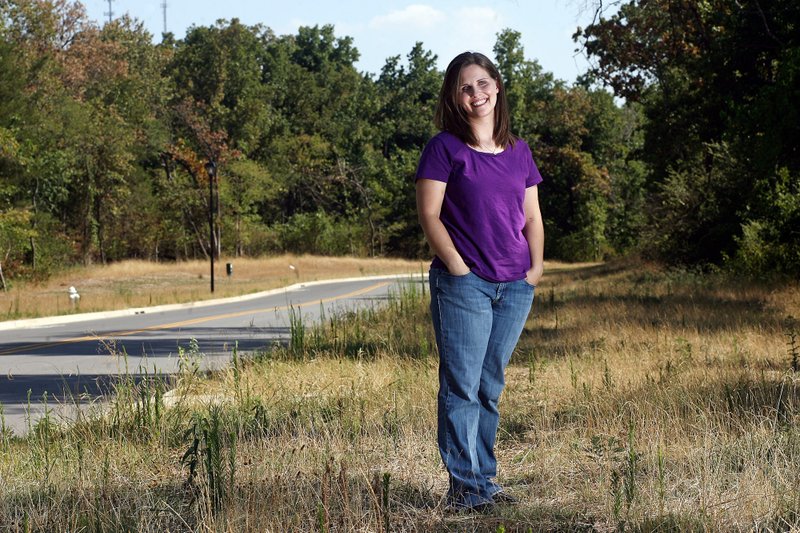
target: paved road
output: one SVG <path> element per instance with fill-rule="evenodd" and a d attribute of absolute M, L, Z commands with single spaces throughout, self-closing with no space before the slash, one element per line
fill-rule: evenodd
<path fill-rule="evenodd" d="M 77 403 L 88 403 L 107 390 L 114 379 L 121 374 L 140 376 L 156 372 L 171 373 L 178 370 L 180 350 L 189 351 L 196 342 L 203 368 L 220 367 L 229 361 L 235 344 L 241 352 L 249 352 L 288 342 L 290 335 L 290 312 L 299 313 L 305 325 L 317 321 L 323 308 L 326 314 L 379 304 L 402 284 L 411 282 L 410 277 L 393 276 L 301 284 L 256 295 L 201 303 L 23 321 L 0 323 L 0 403 L 3 407 L 5 424 L 17 434 L 26 433 L 30 421 L 35 422 L 42 412 L 41 398 L 47 393 L 49 408 L 55 408 L 56 417 L 74 417 Z"/>

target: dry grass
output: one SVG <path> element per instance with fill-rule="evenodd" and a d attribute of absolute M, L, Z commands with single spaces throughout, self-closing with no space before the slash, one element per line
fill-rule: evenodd
<path fill-rule="evenodd" d="M 62 433 L 45 423 L 26 440 L 7 440 L 0 446 L 0 476 L 7 489 L 0 503 L 0 520 L 9 530 L 88 531 L 499 531 L 786 531 L 800 529 L 800 374 L 791 370 L 788 336 L 798 325 L 786 317 L 800 314 L 798 286 L 756 287 L 636 264 L 575 266 L 551 265 L 538 293 L 535 310 L 509 368 L 498 443 L 499 479 L 523 504 L 487 515 L 461 516 L 445 513 L 442 500 L 447 485 L 435 445 L 436 362 L 424 296 L 403 293 L 384 311 L 372 310 L 329 318 L 321 330 L 305 332 L 303 350 L 287 349 L 260 355 L 207 379 L 189 372 L 178 377 L 171 409 L 163 409 L 160 383 L 122 387 L 114 416 L 86 422 Z M 196 442 L 197 473 L 188 483 L 193 446 Z M 144 391 L 149 403 L 134 402 Z"/>
<path fill-rule="evenodd" d="M 208 261 L 191 261 L 175 263 L 160 263 L 132 260 L 69 270 L 39 284 L 16 283 L 9 292 L 0 294 L 0 319 L 17 319 L 73 313 L 111 310 L 195 301 L 241 295 L 280 287 L 299 282 L 360 276 L 403 273 L 419 273 L 423 268 L 422 262 L 397 259 L 368 259 L 356 258 L 283 255 L 265 258 L 223 258 L 215 262 L 215 293 L 210 294 L 210 269 Z M 73 306 L 69 300 L 67 288 L 75 286 L 81 296 L 78 306 Z M 233 263 L 233 275 L 229 278 L 225 272 L 225 262 Z"/>

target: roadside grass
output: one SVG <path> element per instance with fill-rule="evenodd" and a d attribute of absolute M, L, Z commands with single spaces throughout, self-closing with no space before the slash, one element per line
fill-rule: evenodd
<path fill-rule="evenodd" d="M 445 512 L 443 498 L 447 482 L 435 447 L 437 366 L 425 288 L 420 284 L 392 297 L 385 307 L 328 315 L 318 328 L 306 326 L 299 315 L 292 320 L 292 344 L 257 354 L 233 353 L 231 366 L 210 376 L 197 371 L 189 353 L 182 373 L 173 377 L 152 376 L 121 381 L 105 406 L 66 429 L 47 417 L 23 439 L 4 434 L 0 440 L 0 522 L 9 531 L 492 531 L 787 531 L 800 529 L 800 372 L 792 368 L 800 310 L 799 286 L 752 286 L 686 272 L 665 271 L 639 262 L 601 265 L 550 266 L 507 374 L 497 449 L 500 482 L 523 503 L 484 515 L 455 515 Z"/>
<path fill-rule="evenodd" d="M 262 258 L 222 258 L 215 261 L 215 292 L 211 295 L 209 261 L 164 262 L 160 263 L 137 260 L 69 269 L 41 283 L 15 282 L 8 292 L 0 292 L 0 320 L 6 320 L 169 304 L 235 296 L 277 288 L 300 282 L 339 278 L 387 274 L 420 273 L 423 269 L 423 262 L 398 259 L 282 255 Z M 81 297 L 76 306 L 69 300 L 68 290 L 70 286 L 76 287 Z M 229 262 L 234 266 L 232 276 L 227 277 L 225 265 Z"/>

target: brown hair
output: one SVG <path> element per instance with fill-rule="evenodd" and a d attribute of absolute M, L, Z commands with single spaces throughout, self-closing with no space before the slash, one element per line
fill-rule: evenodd
<path fill-rule="evenodd" d="M 494 124 L 493 139 L 496 144 L 504 148 L 515 145 L 516 137 L 510 133 L 510 121 L 505 91 L 500 73 L 489 58 L 479 52 L 464 52 L 455 57 L 448 65 L 440 92 L 434 119 L 434 123 L 438 129 L 454 134 L 466 143 L 475 146 L 479 144 L 474 134 L 464 111 L 458 103 L 460 73 L 465 66 L 478 65 L 487 71 L 492 79 L 496 81 L 499 89 L 494 112 Z"/>

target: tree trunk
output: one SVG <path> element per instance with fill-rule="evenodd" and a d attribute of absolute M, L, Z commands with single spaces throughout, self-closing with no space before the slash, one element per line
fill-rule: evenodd
<path fill-rule="evenodd" d="M 242 257 L 242 250 L 241 225 L 241 213 L 237 210 L 235 217 L 236 238 L 235 253 L 235 257 Z"/>
<path fill-rule="evenodd" d="M 95 220 L 101 264 L 106 265 L 107 261 L 104 238 L 104 223 L 102 215 L 102 198 L 98 193 L 94 199 Z"/>
<path fill-rule="evenodd" d="M 29 240 L 30 244 L 31 252 L 31 262 L 32 268 L 35 272 L 36 270 L 37 257 L 36 252 L 36 242 L 33 236 L 30 236 Z M 34 228 L 35 230 L 35 226 L 34 224 Z"/>
<path fill-rule="evenodd" d="M 94 195 L 92 189 L 92 184 L 91 173 L 87 167 L 86 181 L 83 185 L 85 191 L 84 198 L 84 202 L 81 207 L 82 229 L 82 235 L 81 250 L 83 265 L 88 266 L 91 262 L 92 239 L 94 235 L 93 226 L 93 221 L 92 212 Z"/>
<path fill-rule="evenodd" d="M 197 242 L 204 255 L 208 258 L 209 256 L 209 252 L 213 252 L 210 246 L 207 249 L 205 238 L 202 233 L 195 224 L 194 220 L 190 218 L 189 221 L 191 225 Z"/>
<path fill-rule="evenodd" d="M 37 173 L 35 184 L 35 188 L 32 195 L 32 202 L 33 214 L 31 222 L 33 233 L 29 238 L 31 250 L 31 265 L 34 272 L 36 271 L 37 262 L 36 245 L 34 236 L 36 233 L 38 216 L 37 218 L 38 210 L 37 200 L 39 188 L 39 178 Z"/>

